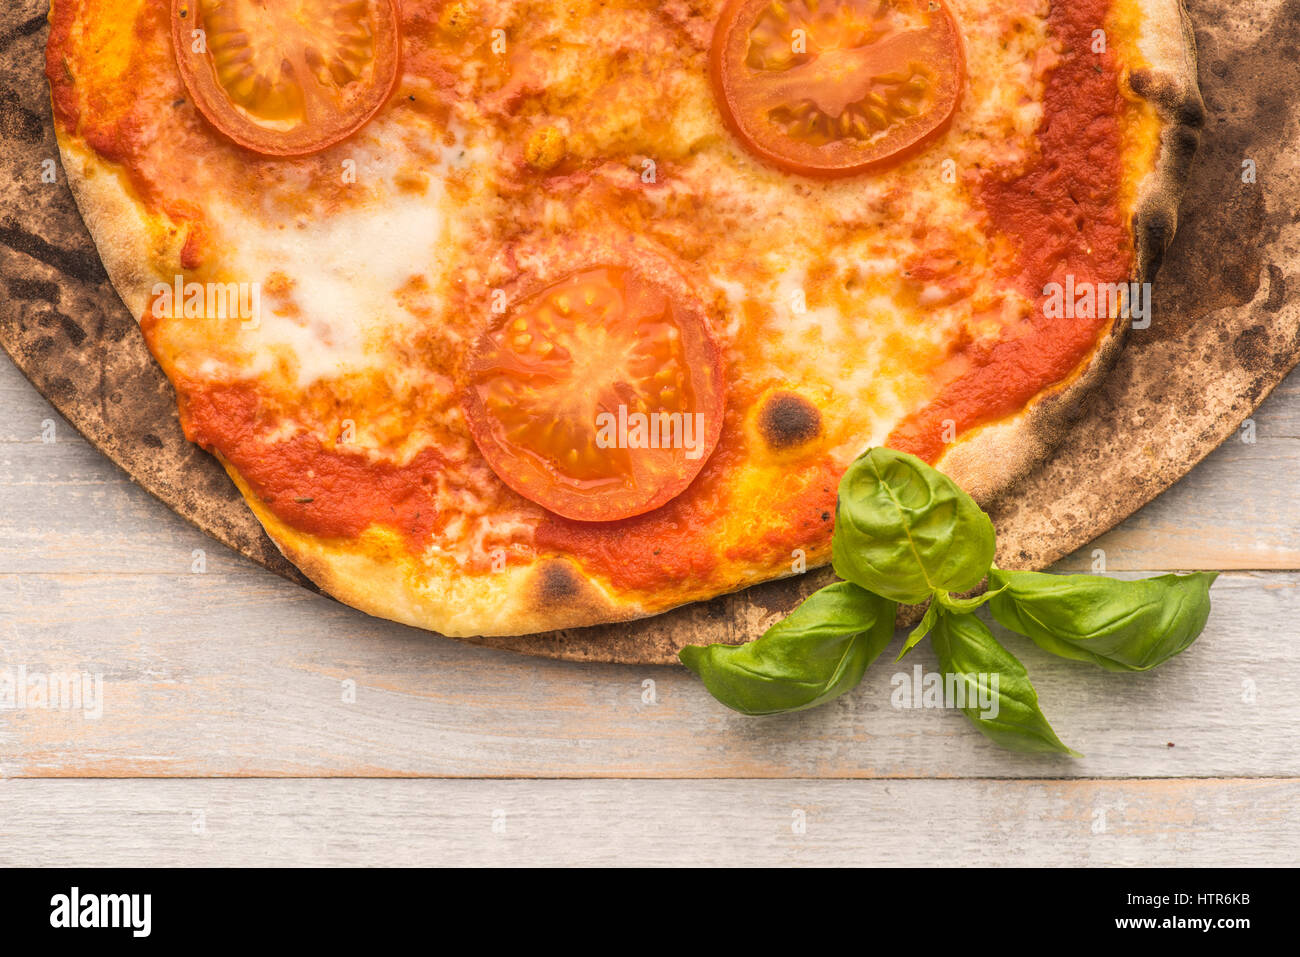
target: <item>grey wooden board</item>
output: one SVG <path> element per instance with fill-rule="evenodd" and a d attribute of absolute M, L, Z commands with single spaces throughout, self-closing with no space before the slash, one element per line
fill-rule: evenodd
<path fill-rule="evenodd" d="M 1294 820 L 1300 807 L 1300 780 L 1245 780 L 988 782 L 903 780 L 890 782 L 730 781 L 235 781 L 5 782 L 0 785 L 0 866 L 83 865 L 89 859 L 112 865 L 557 865 L 631 866 L 734 865 L 1100 865 L 1123 866 L 1294 865 L 1298 858 Z"/>
<path fill-rule="evenodd" d="M 103 676 L 103 715 L 94 720 L 77 711 L 19 710 L 0 717 L 0 772 L 6 777 L 230 776 L 799 777 L 1147 777 L 1285 775 L 1300 773 L 1295 731 L 1300 724 L 1300 699 L 1293 693 L 1300 651 L 1291 622 L 1300 599 L 1300 573 L 1229 573 L 1215 589 L 1215 617 L 1195 649 L 1150 675 L 1120 676 L 1051 658 L 1019 638 L 1008 642 L 1032 673 L 1045 711 L 1064 740 L 1088 756 L 1076 761 L 1003 753 L 976 733 L 958 712 L 893 708 L 893 675 L 937 668 L 927 644 L 900 666 L 883 660 L 853 693 L 811 713 L 752 720 L 723 709 L 684 668 L 521 663 L 499 652 L 468 648 L 365 617 L 259 573 L 158 576 L 51 574 L 0 575 L 4 661 L 34 674 L 84 672 Z M 355 682 L 355 703 L 344 701 L 345 682 Z M 647 681 L 653 682 L 654 703 L 646 702 Z"/>

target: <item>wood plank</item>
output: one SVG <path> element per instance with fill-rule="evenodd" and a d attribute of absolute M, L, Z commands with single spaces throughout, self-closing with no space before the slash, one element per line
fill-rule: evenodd
<path fill-rule="evenodd" d="M 5 359 L 0 361 L 0 493 L 0 573 L 29 571 L 89 573 L 109 567 L 119 571 L 169 573 L 188 567 L 193 549 L 202 549 L 225 570 L 242 560 L 163 507 L 75 433 Z M 1300 415 L 1300 375 L 1292 375 L 1255 414 L 1255 443 L 1229 440 L 1184 479 L 1110 533 L 1059 563 L 1059 570 L 1087 570 L 1093 562 L 1093 549 L 1104 549 L 1107 568 L 1118 571 L 1157 568 L 1270 569 L 1300 568 Z M 54 443 L 41 442 L 42 422 L 54 421 Z"/>
<path fill-rule="evenodd" d="M 169 575 L 189 570 L 199 549 L 212 572 L 247 567 L 248 561 L 192 526 L 136 485 L 129 476 L 97 451 L 29 384 L 6 357 L 0 356 L 0 505 L 0 574 L 32 572 L 79 573 L 153 573 Z"/>
<path fill-rule="evenodd" d="M 359 613 L 250 567 L 233 572 L 164 576 L 43 574 L 0 575 L 0 670 L 25 666 L 32 675 L 79 672 L 103 675 L 103 716 L 40 708 L 0 711 L 0 774 L 9 777 L 188 776 L 839 777 L 1150 777 L 1296 775 L 1300 766 L 1293 730 L 1300 725 L 1300 699 L 1291 690 L 1300 652 L 1291 622 L 1300 596 L 1299 573 L 1235 573 L 1223 576 L 1213 591 L 1215 609 L 1206 633 L 1191 651 L 1146 675 L 1115 675 L 1048 656 L 1016 635 L 1005 638 L 1033 674 L 1046 713 L 1064 740 L 1088 756 L 1076 761 L 1011 754 L 992 747 L 957 712 L 893 707 L 893 676 L 935 666 L 927 644 L 901 666 L 882 659 L 853 694 L 809 713 L 761 719 L 744 718 L 719 706 L 684 668 L 584 665 L 533 659 L 452 642 Z"/>
<path fill-rule="evenodd" d="M 0 443 L 0 573 L 34 573 L 93 574 L 98 572 L 173 574 L 189 570 L 197 549 L 206 555 L 210 570 L 230 570 L 251 565 L 246 559 L 217 542 L 162 505 L 88 444 L 63 438 L 51 445 Z"/>
<path fill-rule="evenodd" d="M 584 865 L 588 866 L 777 865 L 1085 865 L 1130 866 L 1295 865 L 1300 834 L 1300 780 L 1077 781 L 710 782 L 420 781 L 11 781 L 0 784 L 0 866 L 159 865 Z"/>

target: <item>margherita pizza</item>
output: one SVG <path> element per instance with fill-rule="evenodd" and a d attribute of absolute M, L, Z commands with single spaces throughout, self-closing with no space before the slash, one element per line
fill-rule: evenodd
<path fill-rule="evenodd" d="M 1045 457 L 1114 358 L 1128 326 L 1149 317 L 1148 282 L 1174 229 L 1179 188 L 1202 121 L 1191 38 L 1179 0 L 99 0 L 54 0 L 46 65 L 65 168 L 109 274 L 176 390 L 186 436 L 218 456 L 279 548 L 326 591 L 364 611 L 453 635 L 512 634 L 638 618 L 827 561 L 838 478 L 863 449 L 884 444 L 934 463 L 986 503 Z"/>

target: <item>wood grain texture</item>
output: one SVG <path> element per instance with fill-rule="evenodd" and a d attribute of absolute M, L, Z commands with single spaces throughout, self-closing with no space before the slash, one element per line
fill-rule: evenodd
<path fill-rule="evenodd" d="M 1152 328 L 1134 333 L 1125 357 L 1054 460 L 990 509 L 1001 534 L 1000 562 L 1010 567 L 1041 567 L 1094 538 L 1174 482 L 1222 440 L 1300 358 L 1300 306 L 1285 277 L 1295 271 L 1300 235 L 1287 198 L 1300 191 L 1300 159 L 1292 148 L 1293 133 L 1276 104 L 1300 97 L 1300 81 L 1285 61 L 1298 29 L 1284 0 L 1244 6 L 1227 0 L 1191 0 L 1205 67 L 1202 78 L 1210 113 L 1207 143 L 1194 171 L 1180 235 L 1161 276 Z M 301 581 L 269 543 L 212 460 L 183 442 L 172 407 L 169 389 L 106 280 L 63 183 L 41 184 L 40 162 L 56 156 L 40 70 L 40 0 L 19 0 L 0 15 L 0 30 L 10 46 L 0 72 L 0 168 L 6 214 L 0 233 L 0 344 L 89 440 L 180 514 L 260 563 Z M 743 640 L 828 578 L 822 573 L 766 585 L 635 624 L 560 632 L 527 639 L 491 639 L 482 643 L 551 657 L 645 663 L 670 661 L 684 642 Z M 1236 554 L 1276 568 L 1287 559 L 1242 546 Z M 1243 149 L 1261 170 L 1257 183 L 1241 183 Z M 1212 264 L 1200 253 L 1217 250 Z"/>
<path fill-rule="evenodd" d="M 1093 865 L 1124 866 L 1295 865 L 1300 824 L 1300 780 L 974 782 L 970 781 L 818 782 L 307 781 L 11 782 L 0 783 L 0 866 L 108 864 L 113 865 L 429 865 L 738 866 Z"/>
<path fill-rule="evenodd" d="M 287 563 L 259 527 L 217 461 L 186 441 L 179 427 L 174 392 L 150 357 L 134 317 L 128 313 L 111 285 L 75 206 L 61 167 L 49 182 L 46 164 L 58 164 L 59 152 L 54 137 L 48 87 L 43 74 L 48 0 L 11 0 L 0 11 L 0 36 L 4 42 L 0 64 L 0 346 L 16 358 L 42 390 L 105 455 L 128 470 L 141 484 L 193 522 L 201 516 L 203 528 L 216 539 L 239 549 L 245 556 L 311 588 L 308 580 Z"/>
<path fill-rule="evenodd" d="M 229 573 L 149 575 L 94 573 L 0 575 L 0 661 L 33 674 L 85 673 L 102 676 L 102 716 L 34 707 L 0 713 L 0 773 L 3 777 L 260 776 L 631 777 L 657 778 L 1135 777 L 1292 775 L 1300 772 L 1294 729 L 1300 725 L 1300 699 L 1292 692 L 1300 651 L 1291 622 L 1300 597 L 1300 573 L 1233 573 L 1216 583 L 1212 622 L 1194 648 L 1148 675 L 1115 675 L 1048 656 L 1023 639 L 998 632 L 1031 671 L 1046 713 L 1063 739 L 1088 756 L 1077 760 L 1023 756 L 1000 751 L 974 731 L 957 711 L 895 708 L 895 676 L 937 668 L 927 643 L 901 665 L 882 658 L 855 692 L 811 712 L 760 719 L 745 718 L 718 705 L 686 669 L 534 661 L 447 641 L 364 615 L 259 571 L 243 569 Z"/>

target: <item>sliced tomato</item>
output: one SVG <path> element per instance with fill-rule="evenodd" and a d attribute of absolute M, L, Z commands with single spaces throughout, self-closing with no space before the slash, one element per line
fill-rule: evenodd
<path fill-rule="evenodd" d="M 401 32 L 396 0 L 172 0 L 172 31 L 176 60 L 183 80 L 197 108 L 214 127 L 239 145 L 266 155 L 293 156 L 315 153 L 348 137 L 370 120 L 389 98 L 399 78 Z"/>
<path fill-rule="evenodd" d="M 949 124 L 962 94 L 965 66 L 960 30 L 944 0 L 729 0 L 714 30 L 710 58 L 715 93 L 728 126 L 749 151 L 784 169 L 808 175 L 835 176 L 862 172 L 904 159 L 929 142 Z"/>
<path fill-rule="evenodd" d="M 581 271 L 528 297 L 479 339 L 469 359 L 465 409 L 472 437 L 497 475 L 519 494 L 564 517 L 587 521 L 611 521 L 653 510 L 685 490 L 716 446 L 721 427 L 725 393 L 720 352 L 710 333 L 702 304 L 685 290 L 634 267 L 600 265 Z"/>

